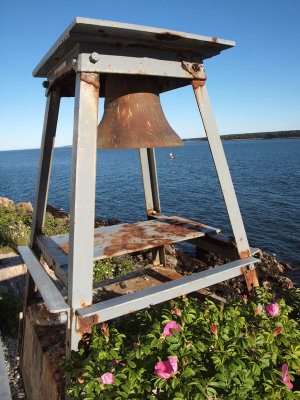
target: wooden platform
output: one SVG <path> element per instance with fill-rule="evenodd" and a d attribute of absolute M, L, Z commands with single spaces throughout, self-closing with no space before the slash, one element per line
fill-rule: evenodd
<path fill-rule="evenodd" d="M 203 237 L 207 234 L 216 233 L 220 232 L 220 229 L 212 227 L 176 216 L 163 216 L 154 220 L 150 220 L 129 224 L 122 224 L 103 227 L 95 229 L 94 238 L 94 260 L 113 257 L 144 250 L 156 248 L 161 246 Z M 64 234 L 50 237 L 43 235 L 37 236 L 37 245 L 41 250 L 44 258 L 48 265 L 53 268 L 58 278 L 67 286 L 68 263 L 69 243 L 69 234 Z"/>

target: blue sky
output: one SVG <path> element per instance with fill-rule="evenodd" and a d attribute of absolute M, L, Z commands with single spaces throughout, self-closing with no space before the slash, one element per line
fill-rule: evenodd
<path fill-rule="evenodd" d="M 161 0 L 94 1 L 40 0 L 18 0 L 14 1 L 2 0 L 0 6 L 2 19 L 0 27 L 1 60 L 0 69 L 0 150 L 31 148 L 39 148 L 40 144 L 45 105 L 44 91 L 41 78 L 32 78 L 32 71 L 59 36 L 76 16 L 109 20 L 170 29 L 236 41 L 236 46 L 205 62 L 208 90 L 218 125 L 221 134 L 300 129 L 300 22 L 300 0 L 211 0 L 192 2 Z M 161 100 L 165 114 L 172 127 L 183 138 L 205 136 L 191 87 L 186 87 L 162 95 Z M 73 99 L 63 99 L 59 119 L 56 146 L 70 145 L 72 141 L 73 109 Z M 104 102 L 101 102 L 100 118 Z"/>

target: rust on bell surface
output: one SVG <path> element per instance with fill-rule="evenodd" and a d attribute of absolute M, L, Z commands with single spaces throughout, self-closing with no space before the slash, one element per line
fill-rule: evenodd
<path fill-rule="evenodd" d="M 162 109 L 159 97 L 159 86 L 158 81 L 155 77 L 145 76 L 121 75 L 107 75 L 105 81 L 105 101 L 103 117 L 98 127 L 98 149 L 105 149 L 147 148 L 184 146 L 180 138 L 170 126 L 165 117 Z"/>

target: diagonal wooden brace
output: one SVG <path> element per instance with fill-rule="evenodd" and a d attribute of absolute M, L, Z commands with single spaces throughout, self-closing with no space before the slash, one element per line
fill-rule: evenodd
<path fill-rule="evenodd" d="M 221 188 L 228 214 L 232 228 L 236 243 L 238 252 L 240 259 L 247 258 L 251 256 L 250 250 L 243 222 L 234 188 L 229 169 L 224 151 L 211 105 L 208 95 L 205 83 L 205 79 L 200 80 L 193 80 L 192 85 L 207 137 L 213 159 Z M 246 266 L 243 270 L 249 292 L 254 287 L 259 286 L 258 280 L 254 266 L 252 270 L 248 270 Z"/>

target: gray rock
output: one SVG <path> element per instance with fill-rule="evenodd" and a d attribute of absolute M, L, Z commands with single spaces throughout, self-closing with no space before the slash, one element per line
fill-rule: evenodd
<path fill-rule="evenodd" d="M 9 210 L 14 211 L 15 209 L 15 205 L 13 201 L 9 199 L 4 197 L 0 197 L 0 206 L 1 206 L 8 209 Z"/>
<path fill-rule="evenodd" d="M 31 203 L 29 202 L 20 202 L 22 203 L 18 203 L 15 207 L 16 210 L 24 210 L 26 212 L 31 213 L 33 212 L 33 208 Z"/>

